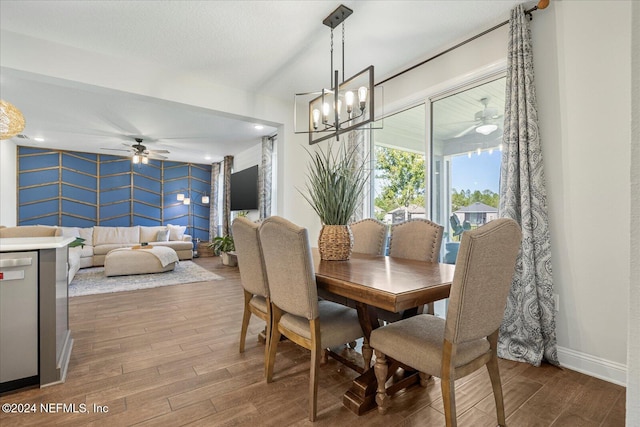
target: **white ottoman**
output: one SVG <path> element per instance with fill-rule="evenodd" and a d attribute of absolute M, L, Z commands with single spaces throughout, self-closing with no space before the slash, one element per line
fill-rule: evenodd
<path fill-rule="evenodd" d="M 129 275 L 155 273 L 165 272 L 174 270 L 178 257 L 176 253 L 172 248 L 159 246 L 143 249 L 121 248 L 115 249 L 108 252 L 105 258 L 104 265 L 104 272 L 105 276 Z"/>

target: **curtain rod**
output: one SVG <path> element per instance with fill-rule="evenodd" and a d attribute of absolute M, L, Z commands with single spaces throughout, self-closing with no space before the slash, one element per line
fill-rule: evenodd
<path fill-rule="evenodd" d="M 382 84 L 429 62 L 462 46 L 495 30 L 509 23 L 509 19 L 494 26 L 455 45 L 423 61 L 397 73 L 375 84 L 377 86 Z M 529 15 L 530 19 L 532 19 L 532 12 L 544 9 L 548 6 L 550 0 L 540 0 L 537 5 L 525 11 L 525 14 Z"/>

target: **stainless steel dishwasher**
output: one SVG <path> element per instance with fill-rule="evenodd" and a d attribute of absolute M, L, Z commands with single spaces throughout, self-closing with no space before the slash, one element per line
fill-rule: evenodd
<path fill-rule="evenodd" d="M 38 383 L 39 368 L 38 361 L 39 348 L 38 321 L 38 252 L 28 252 L 0 253 L 0 392 Z"/>

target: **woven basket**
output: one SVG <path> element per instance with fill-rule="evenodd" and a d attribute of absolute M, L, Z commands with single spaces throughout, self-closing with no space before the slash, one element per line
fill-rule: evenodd
<path fill-rule="evenodd" d="M 349 259 L 353 248 L 353 238 L 351 230 L 348 225 L 323 225 L 318 240 L 318 247 L 321 259 L 326 260 L 340 261 Z"/>

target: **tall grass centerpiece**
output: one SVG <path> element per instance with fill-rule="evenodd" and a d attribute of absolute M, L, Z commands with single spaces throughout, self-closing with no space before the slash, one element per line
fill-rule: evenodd
<path fill-rule="evenodd" d="M 323 225 L 319 237 L 318 244 L 321 260 L 345 260 L 349 259 L 353 245 L 353 238 L 348 224 L 360 202 L 368 178 L 366 160 L 360 158 L 357 144 L 347 148 L 343 143 L 336 150 L 331 142 L 325 149 L 319 148 L 313 151 L 306 150 L 311 159 L 308 165 L 305 187 L 306 191 L 301 193 L 319 216 Z"/>

